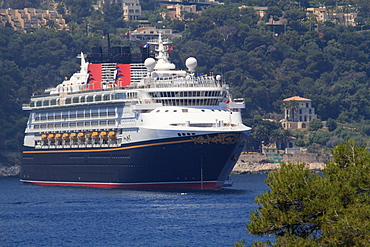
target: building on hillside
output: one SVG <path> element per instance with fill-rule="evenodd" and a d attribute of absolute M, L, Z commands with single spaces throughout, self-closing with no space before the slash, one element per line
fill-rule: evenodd
<path fill-rule="evenodd" d="M 140 2 L 139 4 L 139 0 L 98 0 L 97 3 L 97 4 L 101 9 L 103 4 L 108 3 L 108 4 L 115 3 L 119 4 L 121 6 L 123 10 L 123 14 L 124 20 L 128 21 L 131 20 L 138 20 L 138 17 L 141 16 L 141 11 L 142 13 Z"/>
<path fill-rule="evenodd" d="M 324 7 L 319 7 L 321 8 L 307 8 L 307 14 L 310 19 L 314 19 L 318 22 L 325 23 L 323 22 L 329 21 L 335 24 L 347 26 L 356 26 L 356 23 L 357 24 L 355 20 L 357 17 L 357 13 L 343 10 L 336 10 L 336 11 L 328 9 Z"/>
<path fill-rule="evenodd" d="M 208 1 L 209 0 L 185 0 L 187 1 L 179 0 L 159 0 L 157 1 L 161 7 L 165 5 L 172 5 L 177 3 L 180 4 L 184 3 L 189 4 L 198 5 L 196 6 L 202 7 L 207 6 L 211 4 L 210 2 L 216 2 L 212 0 Z"/>
<path fill-rule="evenodd" d="M 184 20 L 184 12 L 194 13 L 199 14 L 199 13 L 196 9 L 196 5 L 187 5 L 177 4 L 175 5 L 168 5 L 167 8 L 168 14 L 171 20 L 177 19 L 180 20 Z"/>
<path fill-rule="evenodd" d="M 158 29 L 154 27 L 141 27 L 131 32 L 130 33 L 130 40 L 139 40 L 146 41 L 154 39 L 157 39 L 159 35 L 159 32 L 161 32 L 163 37 L 172 37 L 172 29 Z"/>
<path fill-rule="evenodd" d="M 284 101 L 284 118 L 281 122 L 284 129 L 304 129 L 309 127 L 309 122 L 313 119 L 318 117 L 315 113 L 315 109 L 312 106 L 311 99 L 308 99 L 296 96 L 282 100 Z"/>
<path fill-rule="evenodd" d="M 14 30 L 25 33 L 29 31 L 32 31 L 39 28 L 44 27 L 54 28 L 60 30 L 67 28 L 66 22 L 61 15 L 56 12 L 52 10 L 46 10 L 31 8 L 26 8 L 22 9 L 0 9 L 0 24 L 2 27 L 11 26 Z"/>
<path fill-rule="evenodd" d="M 243 6 L 238 7 L 239 9 L 248 8 L 253 8 L 256 13 L 259 17 L 261 19 L 263 19 L 265 17 L 266 13 L 266 12 L 268 9 L 268 7 L 263 7 L 251 6 L 247 6 L 243 5 Z"/>

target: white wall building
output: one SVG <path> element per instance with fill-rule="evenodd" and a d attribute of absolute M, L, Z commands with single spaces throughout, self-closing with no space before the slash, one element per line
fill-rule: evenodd
<path fill-rule="evenodd" d="M 295 96 L 283 100 L 285 104 L 284 111 L 284 118 L 282 121 L 282 127 L 285 129 L 295 129 L 308 128 L 309 123 L 312 119 L 317 118 L 317 114 L 315 114 L 315 110 L 312 106 L 311 99 L 308 99 L 297 96 Z"/>

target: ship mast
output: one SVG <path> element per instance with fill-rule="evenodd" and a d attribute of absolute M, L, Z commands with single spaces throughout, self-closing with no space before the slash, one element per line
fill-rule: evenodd
<path fill-rule="evenodd" d="M 175 65 L 174 64 L 170 62 L 169 57 L 168 51 L 170 51 L 172 46 L 171 47 L 172 42 L 168 41 L 163 41 L 161 32 L 159 32 L 159 34 L 158 41 L 149 41 L 148 44 L 152 44 L 157 45 L 155 48 L 156 52 L 158 53 L 156 57 L 157 61 L 156 66 L 153 68 L 156 70 L 170 70 L 175 69 Z"/>

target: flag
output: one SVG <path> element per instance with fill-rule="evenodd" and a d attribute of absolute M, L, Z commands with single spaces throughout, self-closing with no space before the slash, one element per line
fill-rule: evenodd
<path fill-rule="evenodd" d="M 174 49 L 172 45 L 171 45 L 169 46 L 168 47 L 166 51 L 167 51 L 167 52 L 175 50 Z"/>
<path fill-rule="evenodd" d="M 142 48 L 149 48 L 149 44 L 144 44 L 146 45 L 142 46 Z"/>

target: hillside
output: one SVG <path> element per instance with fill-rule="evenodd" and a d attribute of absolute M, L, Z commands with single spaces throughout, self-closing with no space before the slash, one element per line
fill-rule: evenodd
<path fill-rule="evenodd" d="M 329 119 L 337 121 L 339 127 L 332 131 L 324 130 L 305 132 L 289 133 L 297 138 L 297 144 L 303 147 L 310 147 L 314 151 L 341 140 L 356 138 L 364 145 L 368 144 L 370 109 L 369 89 L 370 63 L 370 31 L 358 31 L 353 27 L 323 23 L 318 31 L 312 28 L 314 23 L 306 17 L 302 8 L 289 1 L 275 7 L 275 14 L 284 16 L 288 22 L 283 32 L 277 35 L 260 19 L 252 8 L 239 8 L 242 4 L 257 5 L 253 0 L 209 6 L 199 15 L 195 14 L 182 21 L 171 21 L 159 15 L 159 9 L 150 9 L 150 3 L 144 13 L 153 26 L 161 25 L 181 32 L 182 38 L 174 40 L 173 62 L 183 69 L 186 56 L 196 56 L 199 66 L 197 72 L 221 74 L 231 86 L 233 97 L 243 97 L 247 103 L 247 108 L 244 112 L 245 123 L 256 128 L 250 141 L 251 147 L 258 149 L 262 140 L 269 142 L 272 132 L 279 129 L 279 125 L 266 123 L 256 116 L 262 116 L 266 113 L 280 113 L 282 99 L 296 95 L 311 99 L 319 118 L 324 121 Z M 0 148 L 4 150 L 20 150 L 27 116 L 21 109 L 21 103 L 27 103 L 33 92 L 42 90 L 60 82 L 78 69 L 78 60 L 74 57 L 82 51 L 87 53 L 93 46 L 107 46 L 105 34 L 110 32 L 112 44 L 117 45 L 129 43 L 121 34 L 139 27 L 139 22 L 123 21 L 121 17 L 115 17 L 92 8 L 93 1 L 1 1 L 0 6 L 17 8 L 28 7 L 38 7 L 43 8 L 53 6 L 60 11 L 68 22 L 70 30 L 38 29 L 31 33 L 17 33 L 9 28 L 0 28 L 0 82 L 2 86 L 0 93 L 0 125 L 1 129 Z M 353 1 L 357 3 L 364 20 L 370 9 L 367 2 Z M 131 45 L 137 47 L 140 43 Z"/>

